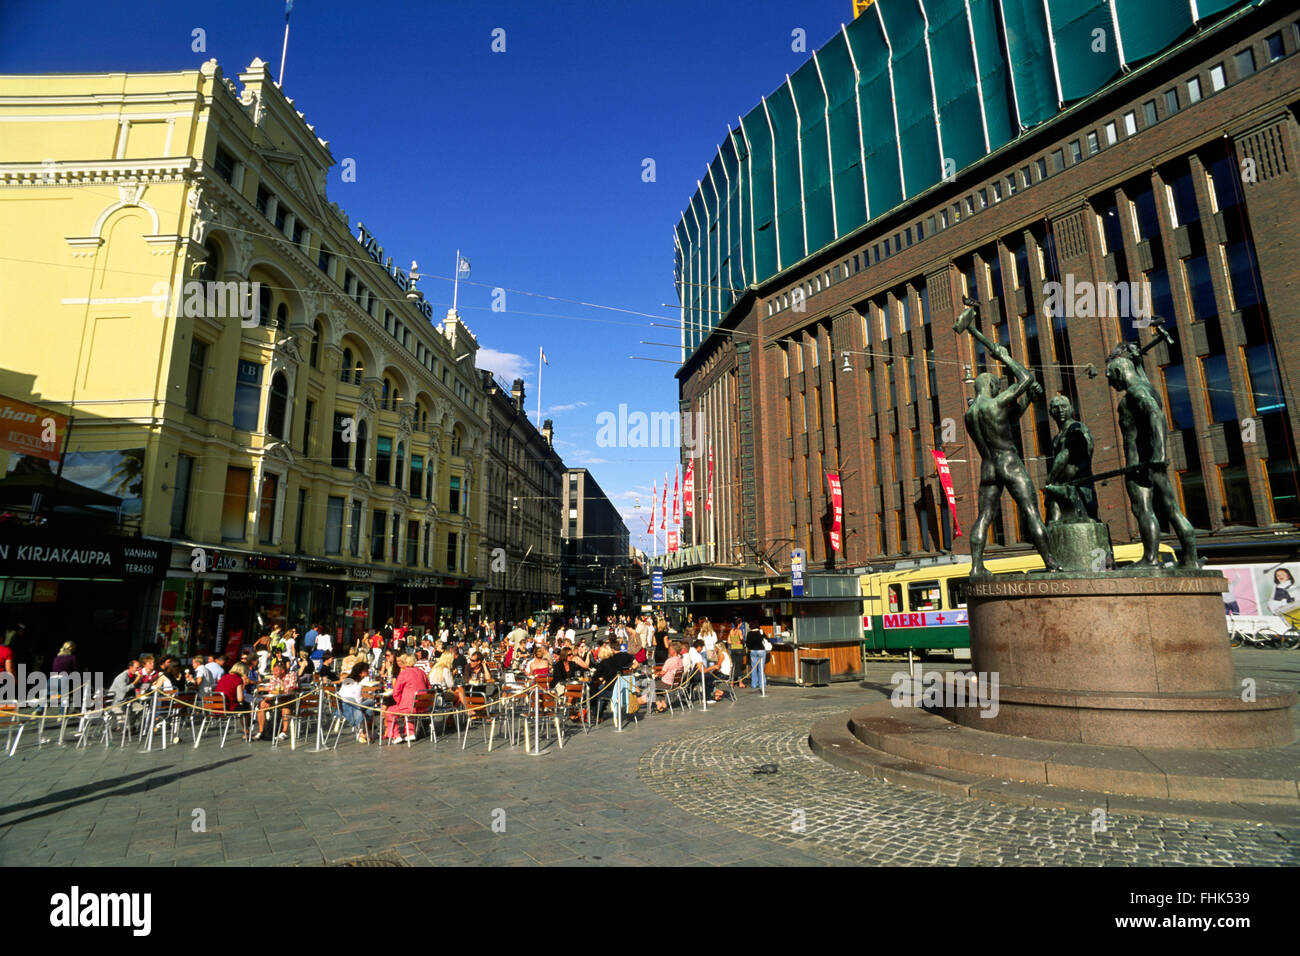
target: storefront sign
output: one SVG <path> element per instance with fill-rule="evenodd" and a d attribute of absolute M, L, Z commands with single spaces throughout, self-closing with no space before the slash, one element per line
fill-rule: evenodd
<path fill-rule="evenodd" d="M 51 461 L 58 461 L 67 426 L 67 417 L 27 403 L 0 396 L 0 448 Z"/>
<path fill-rule="evenodd" d="M 368 567 L 353 567 L 349 569 L 349 577 L 358 580 L 366 580 L 371 578 L 371 569 Z"/>
<path fill-rule="evenodd" d="M 28 527 L 0 530 L 0 576 L 22 576 L 34 578 L 90 578 L 140 580 L 162 579 L 166 576 L 170 549 L 164 545 L 140 539 L 47 534 Z"/>
<path fill-rule="evenodd" d="M 795 549 L 791 554 L 791 565 L 792 597 L 803 597 L 804 563 L 804 549 Z"/>
<path fill-rule="evenodd" d="M 292 559 L 269 557 L 247 557 L 246 562 L 246 568 L 252 570 L 281 571 L 295 571 L 297 567 L 297 561 Z"/>
<path fill-rule="evenodd" d="M 663 572 L 660 568 L 652 571 L 652 600 L 656 603 L 662 603 L 664 600 L 664 581 Z"/>

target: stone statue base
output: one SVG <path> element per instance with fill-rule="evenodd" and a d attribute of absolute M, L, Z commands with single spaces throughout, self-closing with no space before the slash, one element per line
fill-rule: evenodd
<path fill-rule="evenodd" d="M 1046 524 L 1048 540 L 1052 555 L 1065 571 L 1103 571 L 1113 566 L 1113 556 L 1108 527 L 1105 523 L 1089 520 L 1075 522 L 1055 521 Z"/>
<path fill-rule="evenodd" d="M 1182 749 L 1234 749 L 1288 745 L 1295 736 L 1289 709 L 1297 702 L 1297 693 L 1266 682 L 1238 681 L 1232 662 L 1221 597 L 1229 586 L 1220 572 L 1127 569 L 1120 572 L 1006 575 L 971 582 L 968 598 L 973 671 L 998 677 L 998 708 L 995 716 L 978 707 L 939 707 L 936 711 L 955 723 L 983 731 L 1052 740 L 1112 746 Z"/>

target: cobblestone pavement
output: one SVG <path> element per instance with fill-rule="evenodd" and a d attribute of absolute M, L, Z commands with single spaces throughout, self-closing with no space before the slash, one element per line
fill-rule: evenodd
<path fill-rule="evenodd" d="M 359 860 L 442 865 L 746 865 L 1138 863 L 1231 864 L 1300 863 L 1300 834 L 1270 827 L 1111 815 L 1106 833 L 1092 834 L 1088 815 L 969 801 L 903 788 L 825 765 L 808 750 L 806 736 L 815 720 L 881 699 L 898 664 L 871 664 L 866 682 L 816 689 L 772 688 L 765 699 L 743 690 L 739 701 L 671 717 L 654 716 L 618 735 L 607 725 L 536 757 L 500 745 L 489 755 L 480 737 L 462 752 L 452 740 L 379 750 L 345 741 L 337 751 L 319 754 L 261 743 L 170 747 L 153 751 L 29 747 L 30 734 L 17 755 L 0 761 L 0 865 L 317 865 Z M 1236 651 L 1241 674 L 1297 683 L 1300 652 Z M 778 765 L 775 774 L 753 774 L 763 764 Z"/>
<path fill-rule="evenodd" d="M 1109 813 L 1105 832 L 1093 833 L 1093 816 L 1073 811 L 1018 807 L 949 797 L 927 791 L 911 790 L 828 765 L 808 749 L 806 724 L 844 709 L 819 707 L 816 711 L 802 712 L 797 725 L 784 715 L 761 715 L 731 728 L 696 731 L 655 746 L 641 759 L 639 773 L 653 790 L 682 807 L 709 805 L 742 832 L 820 854 L 834 854 L 840 861 L 878 865 L 1300 865 L 1300 828 L 1202 822 Z M 754 774 L 762 765 L 776 765 L 777 773 Z"/>

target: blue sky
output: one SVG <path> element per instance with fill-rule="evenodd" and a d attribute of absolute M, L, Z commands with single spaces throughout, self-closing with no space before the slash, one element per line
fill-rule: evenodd
<path fill-rule="evenodd" d="M 630 411 L 663 412 L 677 408 L 676 365 L 634 359 L 636 355 L 676 360 L 677 351 L 639 342 L 677 343 L 676 320 L 672 230 L 728 127 L 805 62 L 808 53 L 793 51 L 792 30 L 806 30 L 806 50 L 818 49 L 852 14 L 852 0 L 595 2 L 499 2 L 353 3 L 295 0 L 284 88 L 339 161 L 355 159 L 356 182 L 343 183 L 337 166 L 329 178 L 328 196 L 374 233 L 397 264 L 417 259 L 426 275 L 450 277 L 457 248 L 472 262 L 472 277 L 460 286 L 459 311 L 482 346 L 479 364 L 506 379 L 525 377 L 529 412 L 536 408 L 538 348 L 547 352 L 542 381 L 543 416 L 555 421 L 557 448 L 569 466 L 587 466 L 627 519 L 635 545 L 651 550 L 646 528 L 651 483 L 676 466 L 676 448 L 597 448 L 597 415 L 626 403 Z M 0 73 L 190 70 L 213 56 L 232 77 L 259 55 L 278 71 L 283 33 L 284 0 L 237 0 L 209 5 L 175 2 L 4 0 L 0 7 Z M 451 304 L 450 280 L 429 278 L 420 283 L 439 319 Z M 508 289 L 505 313 L 491 311 L 493 288 Z M 505 53 L 492 52 L 493 30 L 505 30 Z M 654 159 L 655 182 L 642 181 L 643 160 Z M 206 52 L 192 51 L 194 29 L 203 29 Z M 584 307 L 581 301 L 628 311 Z"/>

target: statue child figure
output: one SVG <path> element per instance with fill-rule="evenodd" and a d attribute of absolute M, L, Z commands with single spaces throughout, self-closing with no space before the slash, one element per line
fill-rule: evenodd
<path fill-rule="evenodd" d="M 1161 400 L 1147 378 L 1133 347 L 1126 343 L 1116 347 L 1107 359 L 1106 376 L 1111 387 L 1122 394 L 1118 407 L 1118 417 L 1124 444 L 1126 466 L 1141 466 L 1129 472 L 1125 481 L 1132 512 L 1137 520 L 1144 551 L 1139 567 L 1158 567 L 1160 528 L 1154 506 L 1157 498 L 1169 517 L 1182 549 L 1180 567 L 1199 568 L 1194 527 L 1181 511 L 1167 473 L 1166 422 Z"/>
<path fill-rule="evenodd" d="M 972 577 L 986 574 L 983 557 L 989 525 L 997 511 L 1002 489 L 1007 490 L 1024 515 L 1033 541 L 1048 570 L 1063 570 L 1050 551 L 1045 527 L 1039 515 L 1037 494 L 1014 444 L 1012 430 L 1028 406 L 1032 396 L 1042 391 L 1033 375 L 1013 360 L 1005 350 L 999 347 L 990 353 L 1014 374 L 1015 384 L 998 390 L 1002 379 L 987 372 L 979 374 L 975 381 L 976 397 L 964 415 L 965 428 L 981 456 L 977 519 L 971 533 Z"/>

